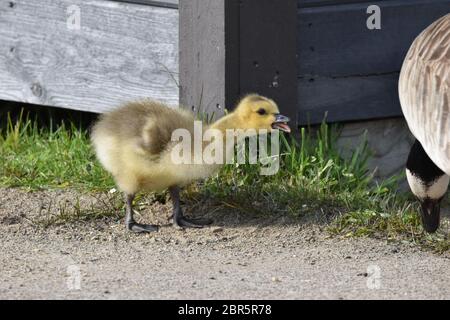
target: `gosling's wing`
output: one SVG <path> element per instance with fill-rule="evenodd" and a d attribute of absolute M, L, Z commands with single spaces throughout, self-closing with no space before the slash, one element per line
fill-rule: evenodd
<path fill-rule="evenodd" d="M 435 22 L 419 35 L 412 45 L 405 59 L 400 76 L 399 85 L 399 93 L 402 110 L 410 129 L 414 135 L 421 143 L 433 162 L 445 172 L 450 175 L 450 13 Z"/>
<path fill-rule="evenodd" d="M 184 128 L 192 132 L 194 123 L 193 114 L 185 109 L 177 108 L 172 108 L 160 102 L 151 100 L 142 100 L 128 103 L 106 114 L 102 115 L 100 119 L 93 128 L 92 136 L 94 141 L 97 145 L 106 144 L 113 149 L 113 153 L 119 154 L 123 152 L 133 152 L 151 158 L 157 158 L 166 150 L 170 147 L 172 140 L 172 133 L 177 129 Z"/>
<path fill-rule="evenodd" d="M 183 109 L 179 109 L 161 108 L 163 109 L 153 110 L 157 112 L 150 113 L 146 120 L 145 124 L 143 125 L 138 143 L 140 149 L 148 156 L 157 157 L 169 149 L 174 143 L 172 136 L 176 130 L 187 130 L 191 136 L 193 133 L 194 119 L 192 114 Z"/>

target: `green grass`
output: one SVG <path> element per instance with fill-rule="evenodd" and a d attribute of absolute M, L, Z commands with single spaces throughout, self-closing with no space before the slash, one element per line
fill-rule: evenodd
<path fill-rule="evenodd" d="M 370 236 L 391 240 L 412 242 L 439 252 L 450 250 L 449 234 L 442 231 L 434 235 L 425 234 L 421 227 L 417 204 L 409 196 L 396 193 L 398 176 L 377 184 L 366 166 L 371 155 L 365 142 L 347 157 L 342 157 L 336 146 L 338 129 L 323 124 L 315 134 L 308 134 L 309 130 L 302 128 L 299 142 L 282 137 L 282 149 L 280 157 L 280 170 L 274 176 L 261 176 L 259 165 L 227 165 L 216 175 L 204 181 L 193 184 L 184 194 L 192 201 L 203 201 L 207 199 L 210 204 L 230 207 L 243 213 L 251 212 L 260 215 L 286 215 L 292 217 L 306 217 L 321 214 L 328 217 L 327 229 L 330 233 L 349 237 L 358 236 Z M 31 190 L 53 188 L 74 188 L 84 192 L 107 191 L 114 187 L 111 177 L 100 167 L 90 146 L 88 132 L 73 125 L 63 123 L 45 128 L 38 126 L 37 121 L 21 115 L 17 121 L 7 120 L 0 132 L 0 186 L 27 188 Z M 72 208 L 60 208 L 59 213 L 44 224 L 60 223 L 109 216 L 121 206 L 114 198 L 105 210 L 94 208 L 88 212 L 76 205 Z"/>
<path fill-rule="evenodd" d="M 98 164 L 89 143 L 88 131 L 78 129 L 72 124 L 66 125 L 63 121 L 54 127 L 43 128 L 38 126 L 38 122 L 21 113 L 17 121 L 13 122 L 7 115 L 5 128 L 0 129 L 0 186 L 21 187 L 32 189 L 39 189 L 68 187 L 92 190 L 106 190 L 114 186 L 112 179 Z"/>
<path fill-rule="evenodd" d="M 90 221 L 100 219 L 106 219 L 111 218 L 116 219 L 120 219 L 124 206 L 123 198 L 118 193 L 110 194 L 91 194 L 95 201 L 86 206 L 81 204 L 80 196 L 77 196 L 73 203 L 64 201 L 55 203 L 53 202 L 49 203 L 45 208 L 42 208 L 40 213 L 36 218 L 32 220 L 32 223 L 46 228 L 51 226 L 84 221 Z"/>

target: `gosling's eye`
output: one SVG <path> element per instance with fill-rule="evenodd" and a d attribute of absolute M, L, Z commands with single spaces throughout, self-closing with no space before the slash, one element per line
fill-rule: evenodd
<path fill-rule="evenodd" d="M 256 112 L 260 115 L 265 115 L 266 114 L 266 110 L 262 108 L 261 108 Z"/>

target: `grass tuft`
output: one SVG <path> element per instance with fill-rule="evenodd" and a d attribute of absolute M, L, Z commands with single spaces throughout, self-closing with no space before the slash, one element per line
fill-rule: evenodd
<path fill-rule="evenodd" d="M 123 198 L 118 194 L 103 194 L 105 193 L 91 195 L 95 200 L 88 205 L 82 205 L 80 197 L 77 197 L 74 202 L 70 202 L 63 201 L 56 203 L 49 203 L 46 207 L 41 209 L 37 219 L 32 222 L 45 228 L 51 226 L 83 221 L 89 221 L 108 218 L 117 219 L 121 218 L 121 213 L 124 207 Z"/>

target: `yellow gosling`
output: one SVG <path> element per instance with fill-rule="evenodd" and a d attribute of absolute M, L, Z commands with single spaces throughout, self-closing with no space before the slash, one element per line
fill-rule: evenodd
<path fill-rule="evenodd" d="M 98 159 L 107 171 L 111 173 L 119 189 L 125 193 L 126 199 L 126 214 L 125 223 L 128 229 L 135 232 L 150 232 L 158 230 L 158 226 L 152 225 L 139 224 L 134 220 L 132 204 L 136 193 L 140 191 L 160 191 L 169 189 L 173 204 L 173 221 L 176 226 L 183 227 L 200 228 L 212 221 L 189 219 L 183 216 L 182 210 L 180 205 L 179 188 L 199 179 L 208 177 L 219 169 L 220 164 L 190 163 L 174 163 L 172 155 L 177 142 L 172 140 L 172 133 L 177 129 L 186 129 L 194 140 L 194 114 L 182 108 L 173 109 L 162 103 L 148 100 L 139 102 L 131 102 L 111 112 L 102 115 L 93 128 L 91 137 Z M 234 111 L 223 117 L 209 126 L 203 123 L 203 132 L 208 129 L 216 129 L 222 132 L 224 138 L 227 129 L 252 129 L 279 130 L 290 132 L 287 117 L 280 115 L 278 107 L 273 100 L 252 93 L 241 100 Z M 202 142 L 202 146 L 207 146 L 210 142 Z M 224 150 L 225 154 L 233 150 Z"/>

